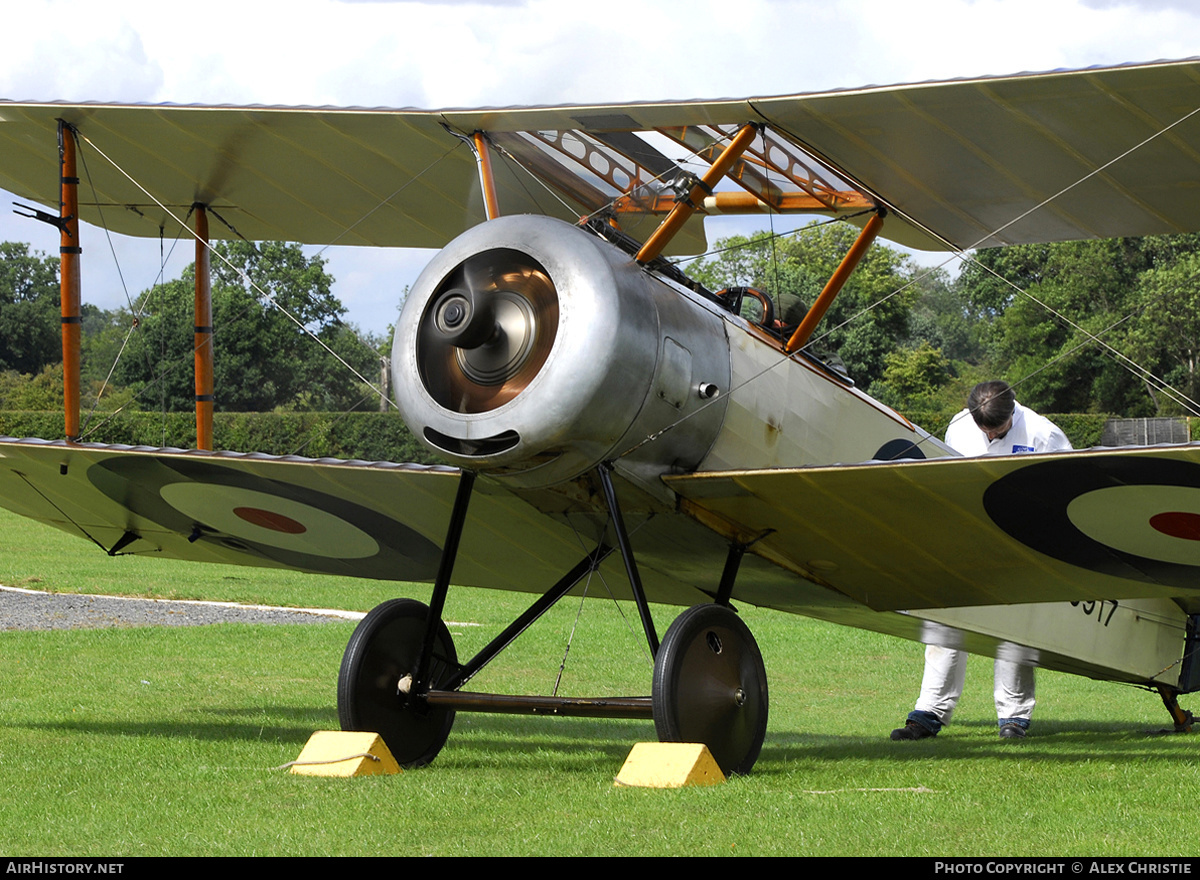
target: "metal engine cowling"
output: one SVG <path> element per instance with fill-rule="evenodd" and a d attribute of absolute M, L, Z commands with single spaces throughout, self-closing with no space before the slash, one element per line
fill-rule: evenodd
<path fill-rule="evenodd" d="M 676 426 L 621 458 L 621 470 L 650 485 L 664 472 L 693 469 L 713 443 L 723 419 L 730 378 L 729 352 L 723 321 L 714 311 L 641 269 L 627 254 L 576 226 L 541 216 L 512 216 L 489 221 L 464 233 L 439 252 L 416 281 L 402 309 L 395 335 L 392 366 L 398 406 L 411 431 L 430 448 L 462 467 L 490 473 L 520 487 L 544 487 L 571 479 L 599 463 L 618 456 L 670 425 Z"/>

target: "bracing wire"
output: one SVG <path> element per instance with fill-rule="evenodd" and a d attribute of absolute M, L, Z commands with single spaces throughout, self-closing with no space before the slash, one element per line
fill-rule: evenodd
<path fill-rule="evenodd" d="M 1020 214 L 981 238 L 972 247 L 979 245 L 1020 221 L 1091 178 L 1103 172 L 1117 162 L 1130 155 L 1156 138 L 1171 130 L 1200 112 L 1200 108 L 1196 108 L 1123 152 Z M 213 252 L 239 274 L 247 285 L 263 300 L 278 309 L 305 333 L 311 337 L 360 381 L 374 390 L 374 393 L 386 399 L 385 395 L 371 381 L 366 378 L 307 327 L 294 315 L 277 301 L 223 255 L 208 245 Z M 1025 291 L 1020 291 L 1081 332 L 1089 337 L 1084 343 L 1060 355 L 1040 369 L 1044 369 L 1054 362 L 1078 350 L 1087 344 L 1098 344 L 1105 348 L 1129 369 L 1133 370 L 1139 377 L 1152 382 L 1167 394 L 1179 394 L 1164 381 L 1138 365 L 1126 356 L 1100 340 L 1099 336 L 1089 333 Z M 846 319 L 838 325 L 828 328 L 808 343 L 807 348 L 827 337 L 831 333 L 878 307 L 891 298 L 899 294 L 953 259 L 971 259 L 966 248 L 950 255 L 944 262 L 911 279 L 891 293 Z M 85 135 L 77 135 L 94 149 L 120 173 L 136 186 L 179 224 L 180 228 L 195 236 L 195 232 L 187 228 L 186 221 L 181 220 Z M 571 208 L 552 187 L 521 163 L 519 159 L 501 148 L 501 154 L 519 167 L 537 181 L 556 199 L 566 208 Z M 390 195 L 383 199 L 373 208 L 339 234 L 339 239 L 365 220 L 422 175 L 417 175 Z M 662 435 L 704 408 L 706 404 L 699 409 L 649 436 L 625 453 L 625 455 Z M 733 393 L 795 355 L 782 355 L 776 363 L 765 368 L 741 383 L 735 388 L 730 389 L 729 393 Z M 1173 399 L 1195 412 L 1200 410 L 1200 405 L 1181 395 Z M 457 144 L 447 150 L 442 156 L 430 163 L 430 169 L 461 145 Z M 618 195 L 604 207 L 587 216 L 593 217 L 611 208 Z M 771 225 L 770 238 L 774 254 L 774 242 L 777 235 Z M 690 161 L 696 158 L 700 151 L 695 151 L 689 156 L 682 161 Z M 722 132 L 722 139 L 727 140 L 733 136 Z M 1117 323 L 1101 332 L 1106 333 L 1122 322 Z M 650 182 L 657 180 L 668 172 L 653 177 Z M 319 253 L 336 243 L 336 240 L 323 248 Z M 1015 284 L 1005 281 L 1016 289 L 1021 290 Z M 837 222 L 841 217 L 827 222 Z M 714 251 L 702 256 L 710 256 Z M 1030 377 L 1024 377 L 1021 381 L 1025 381 Z M 128 289 L 125 296 L 129 298 Z"/>
<path fill-rule="evenodd" d="M 1161 292 L 1152 302 L 1144 304 L 1134 311 L 1119 319 L 1097 333 L 1092 333 L 1042 300 L 990 268 L 971 258 L 973 263 L 1087 338 L 1070 350 L 1057 356 L 1019 381 L 1023 382 L 1065 357 L 1091 344 L 1101 347 L 1105 353 L 1138 378 L 1150 382 L 1173 401 L 1194 415 L 1200 416 L 1200 404 L 1102 339 L 1105 335 L 1166 296 L 1177 288 Z M 1183 285 L 1200 277 L 1200 271 L 1179 282 Z"/>
<path fill-rule="evenodd" d="M 655 659 L 650 655 L 648 647 L 640 638 L 641 633 L 636 629 L 620 604 L 612 587 L 608 582 L 601 567 L 597 566 L 594 573 L 617 612 L 628 633 L 635 637 L 635 642 L 640 645 L 644 658 L 652 666 Z M 573 519 L 567 518 L 577 544 L 586 553 L 594 552 L 585 541 Z M 606 512 L 604 521 L 600 525 L 595 540 L 595 548 L 600 546 L 608 529 L 612 522 L 611 513 Z M 629 530 L 630 540 L 649 522 L 651 517 L 648 517 Z M 564 652 L 564 665 L 566 658 L 566 652 Z M 589 573 L 589 585 L 591 576 Z"/>
<path fill-rule="evenodd" d="M 956 259 L 974 261 L 970 251 L 1099 174 L 1161 136 L 1200 113 L 1197 107 L 1081 177 L 977 240 L 973 245 L 953 251 L 942 263 L 927 269 L 877 301 L 809 340 L 803 349 L 809 349 L 832 333 L 873 310 Z M 1120 352 L 1100 340 L 1099 336 L 1112 330 L 1129 317 L 1124 318 L 1097 334 L 1091 334 L 1012 282 L 1002 278 L 1002 280 L 1087 336 L 1086 340 L 1068 351 L 1060 354 L 1034 372 L 1012 384 L 1016 387 L 1051 365 L 1090 344 L 1102 344 L 1128 369 L 1141 379 L 1151 379 L 1169 396 L 1187 409 L 1200 415 L 1200 405 Z M 624 457 L 645 446 L 717 402 L 718 398 L 713 398 L 677 420 L 650 434 L 617 457 Z M 729 394 L 735 393 L 796 355 L 784 354 L 777 360 L 730 389 Z"/>
<path fill-rule="evenodd" d="M 134 304 L 118 258 L 110 229 L 107 224 L 102 203 L 96 191 L 95 184 L 88 165 L 86 151 L 80 151 L 79 155 L 93 196 L 93 201 L 97 208 L 105 235 L 130 312 L 133 316 L 133 320 L 127 330 L 120 347 L 81 426 L 81 436 L 86 437 L 92 433 L 89 427 L 91 421 L 99 407 L 101 399 L 132 336 L 149 302 L 149 296 L 138 307 Z M 160 226 L 160 268 L 155 284 L 161 283 L 166 260 L 171 254 L 162 255 L 162 230 Z M 178 241 L 178 234 L 171 247 L 172 254 Z"/>
<path fill-rule="evenodd" d="M 594 571 L 589 570 L 582 589 L 579 601 L 565 645 L 564 651 L 551 693 L 552 696 L 557 696 L 566 668 L 567 661 L 574 639 L 582 613 L 584 601 L 586 600 Z"/>
<path fill-rule="evenodd" d="M 312 331 L 300 320 L 259 285 L 254 282 L 247 274 L 214 248 L 211 243 L 206 242 L 205 246 L 239 275 L 247 286 L 256 293 L 259 298 L 277 309 L 296 325 L 303 333 L 314 340 L 357 378 L 372 390 L 373 394 L 391 404 L 384 393 L 371 381 L 367 379 Z M 181 230 L 197 238 L 196 233 L 187 226 L 186 219 L 181 219 L 143 186 L 111 157 L 86 136 L 77 132 L 77 136 L 92 148 L 116 170 L 149 198 L 161 209 L 175 220 Z M 416 180 L 457 148 L 456 144 L 429 164 L 427 168 L 418 175 L 410 179 L 388 196 L 384 198 L 361 218 L 349 226 L 339 235 L 339 239 L 392 199 L 402 192 Z M 100 428 L 125 407 L 120 407 L 92 428 L 92 432 Z M 347 326 L 360 344 L 374 351 L 361 338 L 352 326 Z M 211 213 L 240 237 L 236 230 L 215 212 Z M 176 367 L 172 367 L 159 375 L 159 382 Z M 129 337 L 128 333 L 121 347 L 123 353 Z M 336 242 L 336 240 L 325 246 L 320 253 Z M 125 297 L 129 298 L 127 287 Z M 177 235 L 175 243 L 179 242 Z M 122 275 L 122 285 L 124 280 Z"/>

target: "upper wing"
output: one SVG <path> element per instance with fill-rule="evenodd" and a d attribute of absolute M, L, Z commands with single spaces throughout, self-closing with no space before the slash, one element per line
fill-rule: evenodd
<path fill-rule="evenodd" d="M 1196 198 L 1200 169 L 1200 111 L 1200 61 L 1194 60 L 989 78 L 758 101 L 755 105 L 767 120 L 796 136 L 853 174 L 854 179 L 933 232 L 961 248 L 1052 241 L 1186 232 L 1200 228 L 1200 203 Z"/>
<path fill-rule="evenodd" d="M 762 536 L 750 549 L 877 610 L 886 610 L 1168 596 L 1180 597 L 1200 611 L 1200 445 L 977 458 L 944 458 L 900 464 L 875 464 L 768 471 L 703 473 L 665 478 L 695 517 L 744 541 Z"/>
<path fill-rule="evenodd" d="M 883 235 L 915 247 L 940 248 L 1199 230 L 1200 116 L 1200 60 L 738 100 L 449 111 L 367 109 L 0 103 L 0 187 L 49 206 L 58 205 L 56 119 L 70 121 L 102 155 L 88 159 L 81 195 L 81 215 L 126 234 L 152 236 L 196 202 L 205 203 L 246 238 L 368 245 L 437 247 L 484 218 L 474 156 L 452 133 L 486 132 L 504 160 L 496 177 L 502 213 L 551 213 L 571 220 L 611 205 L 625 230 L 640 237 L 675 203 L 674 179 L 683 156 L 696 155 L 683 168 L 700 173 L 736 125 L 765 122 L 769 130 L 733 172 L 739 191 L 707 198 L 705 210 L 852 214 L 877 201 L 894 209 Z M 697 218 L 671 245 L 678 253 L 703 250 L 703 232 Z M 214 222 L 213 237 L 234 235 Z"/>

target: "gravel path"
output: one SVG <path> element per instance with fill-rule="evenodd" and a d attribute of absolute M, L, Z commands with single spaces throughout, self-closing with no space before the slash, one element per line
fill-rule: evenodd
<path fill-rule="evenodd" d="M 331 622 L 337 620 L 357 620 L 365 616 L 360 613 L 318 609 L 301 610 L 211 602 L 144 599 L 72 594 L 47 593 L 0 586 L 0 630 L 35 630 L 151 626 L 155 625 L 184 626 L 231 622 L 284 624 Z"/>

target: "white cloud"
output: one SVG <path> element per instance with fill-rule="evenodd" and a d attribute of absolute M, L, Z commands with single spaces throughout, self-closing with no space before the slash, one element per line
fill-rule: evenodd
<path fill-rule="evenodd" d="M 78 4 L 63 2 L 33 2 L 6 6 L 4 51 L 0 57 L 0 94 L 16 99 L 45 100 L 85 100 L 108 101 L 129 100 L 131 95 L 151 93 L 163 82 L 163 67 L 147 54 L 139 30 L 121 17 L 109 15 L 102 4 Z"/>

